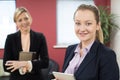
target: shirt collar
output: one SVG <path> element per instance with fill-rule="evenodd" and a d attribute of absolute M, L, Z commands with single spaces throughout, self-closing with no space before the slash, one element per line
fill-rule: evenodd
<path fill-rule="evenodd" d="M 89 52 L 90 49 L 94 42 L 95 41 L 91 42 L 86 48 L 83 49 L 87 52 Z M 80 48 L 81 42 L 76 46 L 76 48 L 74 52 L 75 53 L 76 53 L 80 52 Z"/>

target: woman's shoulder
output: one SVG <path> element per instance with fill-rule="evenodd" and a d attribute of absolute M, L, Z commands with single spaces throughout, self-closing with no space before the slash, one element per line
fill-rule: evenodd
<path fill-rule="evenodd" d="M 6 36 L 12 38 L 20 35 L 20 32 L 18 30 L 17 32 L 11 33 Z"/>
<path fill-rule="evenodd" d="M 77 46 L 79 44 L 72 44 L 68 46 L 67 49 L 68 50 L 74 50 Z"/>
<path fill-rule="evenodd" d="M 99 47 L 99 51 L 101 56 L 107 58 L 107 57 L 111 57 L 116 56 L 116 54 L 114 50 L 109 47 L 105 46 L 104 44 L 100 44 Z"/>
<path fill-rule="evenodd" d="M 100 49 L 105 52 L 114 52 L 113 49 L 108 46 L 105 45 L 101 43 L 100 45 Z"/>
<path fill-rule="evenodd" d="M 111 48 L 100 42 L 96 40 L 93 44 L 91 48 L 93 49 L 91 50 L 97 50 L 95 51 L 102 53 L 100 54 L 104 53 L 102 54 L 106 53 L 107 54 L 109 52 L 114 52 Z"/>
<path fill-rule="evenodd" d="M 39 32 L 31 30 L 30 33 L 33 35 L 39 36 L 43 36 L 45 35 L 41 32 Z"/>
<path fill-rule="evenodd" d="M 31 30 L 30 33 L 31 37 L 34 39 L 39 41 L 40 40 L 46 40 L 46 39 L 43 33 Z"/>
<path fill-rule="evenodd" d="M 72 48 L 78 45 L 79 44 L 72 44 L 68 46 L 68 48 Z"/>

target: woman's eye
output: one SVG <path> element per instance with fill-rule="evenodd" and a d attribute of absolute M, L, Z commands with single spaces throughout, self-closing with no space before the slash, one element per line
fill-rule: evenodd
<path fill-rule="evenodd" d="M 24 20 L 28 20 L 27 16 L 25 19 L 24 17 Z"/>
<path fill-rule="evenodd" d="M 86 23 L 87 26 L 91 25 L 93 23 Z"/>
<path fill-rule="evenodd" d="M 75 22 L 76 25 L 80 25 L 80 23 L 79 22 Z"/>
<path fill-rule="evenodd" d="M 21 22 L 22 20 L 23 19 L 19 19 L 18 22 Z"/>

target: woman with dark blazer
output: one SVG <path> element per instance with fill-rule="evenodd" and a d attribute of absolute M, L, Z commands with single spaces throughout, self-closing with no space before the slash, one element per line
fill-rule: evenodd
<path fill-rule="evenodd" d="M 69 46 L 66 51 L 63 67 L 63 72 L 66 73 L 70 74 L 74 74 L 75 79 L 78 80 L 119 80 L 119 70 L 116 58 L 116 55 L 114 51 L 107 47 L 103 45 L 103 36 L 100 24 L 99 17 L 99 12 L 97 8 L 95 6 L 91 5 L 81 4 L 77 9 L 74 14 L 75 30 L 76 36 L 79 38 L 80 42 L 80 43 L 72 45 Z M 56 79 L 61 80 L 63 79 L 56 78 Z"/>
<path fill-rule="evenodd" d="M 17 8 L 14 15 L 14 22 L 16 23 L 18 30 L 17 32 L 8 35 L 6 41 L 4 51 L 3 66 L 5 71 L 10 72 L 10 80 L 43 80 L 41 74 L 41 69 L 43 68 L 47 68 L 49 63 L 49 58 L 48 53 L 46 40 L 44 35 L 41 33 L 36 32 L 30 29 L 31 23 L 32 23 L 32 19 L 30 15 L 30 14 L 26 8 L 22 7 L 18 8 Z M 19 61 L 19 54 L 21 51 L 26 52 L 35 52 L 35 56 L 34 59 L 27 61 Z M 30 53 L 28 54 L 32 54 L 34 53 Z"/>
<path fill-rule="evenodd" d="M 79 66 L 77 70 L 73 73 L 76 79 L 77 80 L 119 80 L 119 73 L 118 64 L 117 64 L 115 52 L 110 49 L 106 47 L 98 41 L 96 40 L 91 47 L 90 51 L 88 52 L 86 56 L 82 62 Z M 65 59 L 64 62 L 63 71 L 64 73 L 70 63 L 69 62 L 71 61 L 75 54 L 75 52 L 74 52 L 77 46 L 77 44 L 73 45 L 72 45 L 67 48 Z"/>

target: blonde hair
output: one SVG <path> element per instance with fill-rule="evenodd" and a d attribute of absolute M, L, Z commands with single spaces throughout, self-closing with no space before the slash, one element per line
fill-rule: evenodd
<path fill-rule="evenodd" d="M 100 23 L 100 19 L 99 18 L 100 14 L 98 8 L 96 6 L 84 4 L 80 4 L 82 5 L 78 6 L 77 10 L 75 11 L 73 19 L 74 17 L 75 19 L 75 15 L 78 10 L 89 10 L 93 12 L 95 17 L 95 19 L 98 25 Z M 96 31 L 96 39 L 100 41 L 102 43 L 104 43 L 103 32 L 101 27 L 100 25 L 100 29 Z"/>
<path fill-rule="evenodd" d="M 100 29 L 96 31 L 96 39 L 97 39 L 102 43 L 104 43 L 104 40 L 102 28 L 100 26 Z"/>
<path fill-rule="evenodd" d="M 16 8 L 14 15 L 14 22 L 16 22 L 17 18 L 24 12 L 26 12 L 29 16 L 31 19 L 32 22 L 32 18 L 28 10 L 24 7 L 18 7 L 20 8 Z"/>

